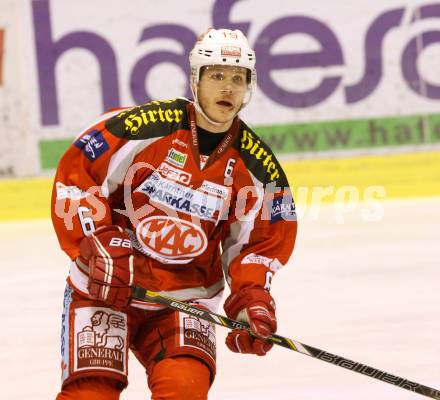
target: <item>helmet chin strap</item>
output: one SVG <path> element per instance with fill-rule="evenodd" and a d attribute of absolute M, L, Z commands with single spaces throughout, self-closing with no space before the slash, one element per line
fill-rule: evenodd
<path fill-rule="evenodd" d="M 219 126 L 222 124 L 220 123 L 215 121 L 208 117 L 207 115 L 202 108 L 200 104 L 198 99 L 197 86 L 196 84 L 195 84 L 191 86 L 192 94 L 193 92 L 194 101 L 194 105 L 196 110 L 210 123 L 215 126 Z"/>

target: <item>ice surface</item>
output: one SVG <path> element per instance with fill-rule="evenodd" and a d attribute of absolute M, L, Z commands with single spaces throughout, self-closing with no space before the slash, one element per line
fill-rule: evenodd
<path fill-rule="evenodd" d="M 296 249 L 289 265 L 274 278 L 272 291 L 278 305 L 279 334 L 436 388 L 440 390 L 440 198 L 384 202 L 384 217 L 375 222 L 363 221 L 361 206 L 344 216 L 344 223 L 336 217 L 334 207 L 330 205 L 324 207 L 316 214 L 303 210 Z M 59 333 L 64 281 L 68 267 L 67 257 L 61 252 L 49 221 L 0 224 L 0 252 L 2 259 L 0 270 L 2 327 L 0 335 L 1 399 L 52 400 L 59 389 Z M 275 348 L 268 356 L 261 358 L 230 353 L 223 344 L 226 331 L 219 327 L 217 331 L 218 343 L 218 374 L 210 395 L 210 400 L 255 400 L 266 399 L 289 400 L 369 400 L 374 399 L 399 400 L 423 398 L 418 395 L 375 380 L 282 348 Z M 120 398 L 128 400 L 149 398 L 144 372 L 132 355 L 130 362 L 129 386 Z"/>

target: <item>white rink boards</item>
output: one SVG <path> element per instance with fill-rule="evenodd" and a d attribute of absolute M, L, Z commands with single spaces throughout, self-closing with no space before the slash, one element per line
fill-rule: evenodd
<path fill-rule="evenodd" d="M 384 216 L 377 222 L 365 222 L 361 216 L 361 206 L 344 216 L 344 223 L 337 224 L 332 204 L 323 206 L 318 214 L 303 212 L 296 249 L 289 265 L 275 276 L 272 292 L 278 304 L 279 334 L 435 388 L 440 389 L 440 198 L 383 202 Z M 2 382 L 1 399 L 53 400 L 59 388 L 59 333 L 64 281 L 68 267 L 67 257 L 60 251 L 49 220 L 0 224 L 0 252 L 2 259 L 0 269 L 2 329 L 0 335 L 0 363 Z M 254 400 L 267 399 L 290 400 L 394 400 L 417 399 L 421 396 L 282 348 L 276 348 L 264 358 L 232 354 L 223 344 L 226 331 L 218 326 L 218 374 L 210 395 L 210 400 Z M 131 356 L 128 388 L 120 399 L 129 400 L 149 398 L 144 372 L 135 359 Z"/>

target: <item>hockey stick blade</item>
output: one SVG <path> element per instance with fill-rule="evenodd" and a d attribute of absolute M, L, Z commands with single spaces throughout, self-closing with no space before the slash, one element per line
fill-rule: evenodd
<path fill-rule="evenodd" d="M 440 400 L 440 391 L 372 367 L 319 349 L 285 337 L 274 334 L 268 340 L 272 343 L 306 355 L 367 376 L 419 394 L 434 399 Z M 163 305 L 170 308 L 230 329 L 243 329 L 250 330 L 249 324 L 243 322 L 239 322 L 218 314 L 160 294 L 140 287 L 132 287 L 132 294 L 134 299 Z"/>

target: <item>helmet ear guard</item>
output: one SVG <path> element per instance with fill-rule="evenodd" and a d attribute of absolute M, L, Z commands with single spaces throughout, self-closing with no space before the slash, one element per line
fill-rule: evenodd
<path fill-rule="evenodd" d="M 194 104 L 196 108 L 207 120 L 215 125 L 219 124 L 211 120 L 203 111 L 198 101 L 197 90 L 202 67 L 213 65 L 221 65 L 241 67 L 248 69 L 248 88 L 246 96 L 241 109 L 249 103 L 256 86 L 255 52 L 249 46 L 247 39 L 240 30 L 218 29 L 210 28 L 208 31 L 201 35 L 189 55 L 189 59 L 191 70 L 191 75 L 190 79 L 192 92 L 194 97 Z"/>

